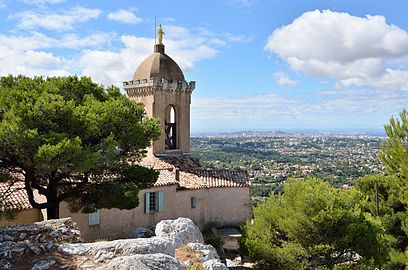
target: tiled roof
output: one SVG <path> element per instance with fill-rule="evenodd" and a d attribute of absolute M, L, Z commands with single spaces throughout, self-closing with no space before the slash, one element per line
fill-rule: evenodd
<path fill-rule="evenodd" d="M 20 181 L 10 185 L 6 183 L 0 183 L 0 211 L 11 210 L 16 210 L 31 209 L 32 207 L 28 200 L 28 196 L 24 188 L 24 183 Z"/>
<path fill-rule="evenodd" d="M 157 158 L 164 162 L 168 163 L 181 170 L 185 171 L 189 171 L 195 169 L 201 168 L 201 166 L 197 158 L 195 158 L 192 156 L 188 154 L 164 155 L 165 154 L 161 155 L 157 155 L 156 158 Z"/>
<path fill-rule="evenodd" d="M 250 180 L 248 172 L 243 170 L 208 170 L 204 169 L 198 170 L 199 169 L 191 171 L 199 176 L 211 187 L 219 186 L 228 187 L 241 187 L 250 186 Z"/>
<path fill-rule="evenodd" d="M 178 155 L 160 155 L 147 157 L 142 160 L 141 164 L 161 171 L 154 186 L 161 186 L 177 184 L 182 189 L 198 189 L 205 188 L 228 187 L 250 187 L 250 182 L 248 172 L 241 170 L 210 170 L 202 169 L 198 160 L 190 155 L 176 154 Z M 179 169 L 179 179 L 176 181 L 176 169 Z"/>
<path fill-rule="evenodd" d="M 179 183 L 176 181 L 175 172 L 174 170 L 170 170 L 162 169 L 163 170 L 159 170 L 159 175 L 154 185 L 155 187 L 162 186 L 172 185 L 176 185 Z"/>
<path fill-rule="evenodd" d="M 159 170 L 162 169 L 172 170 L 174 168 L 179 168 L 180 170 L 187 171 L 200 168 L 201 166 L 198 160 L 190 155 L 184 154 L 166 155 L 162 155 L 152 156 L 148 156 L 142 159 L 140 163 L 141 165 L 155 169 Z"/>

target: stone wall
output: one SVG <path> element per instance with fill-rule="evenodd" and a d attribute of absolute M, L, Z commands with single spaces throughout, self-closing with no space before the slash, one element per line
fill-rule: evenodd
<path fill-rule="evenodd" d="M 33 256 L 41 256 L 54 250 L 59 244 L 66 243 L 75 243 L 80 241 L 80 232 L 74 222 L 70 218 L 61 219 L 39 222 L 33 224 L 6 226 L 0 226 L 0 266 L 6 269 L 13 269 L 13 268 L 19 260 Z"/>

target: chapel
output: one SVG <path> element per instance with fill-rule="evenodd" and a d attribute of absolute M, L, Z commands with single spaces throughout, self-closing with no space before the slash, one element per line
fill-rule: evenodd
<path fill-rule="evenodd" d="M 69 212 L 66 204 L 61 202 L 60 211 L 60 217 L 71 217 L 78 224 L 83 240 L 90 241 L 101 239 L 115 239 L 132 237 L 132 232 L 139 227 L 154 226 L 163 219 L 175 219 L 179 217 L 186 217 L 192 219 L 200 228 L 238 225 L 251 217 L 251 195 L 249 174 L 244 170 L 213 170 L 203 168 L 198 159 L 192 156 L 190 152 L 190 113 L 191 97 L 196 85 L 194 81 L 188 82 L 178 64 L 167 54 L 161 37 L 154 45 L 152 54 L 139 64 L 135 71 L 132 79 L 123 83 L 123 87 L 129 98 L 144 107 L 147 116 L 159 118 L 161 127 L 161 137 L 153 142 L 141 164 L 159 171 L 159 176 L 153 187 L 139 192 L 139 206 L 130 210 L 108 209 L 99 209 L 96 213 L 86 214 Z M 27 212 L 32 210 L 34 216 L 41 216 L 25 202 L 26 207 L 21 209 Z M 18 198 L 12 198 L 23 202 L 27 200 L 22 192 Z"/>

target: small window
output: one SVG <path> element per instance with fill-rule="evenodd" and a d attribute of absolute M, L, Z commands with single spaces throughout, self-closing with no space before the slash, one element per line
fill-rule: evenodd
<path fill-rule="evenodd" d="M 98 225 L 100 224 L 99 213 L 99 208 L 96 212 L 90 213 L 88 214 L 89 218 L 89 223 L 87 223 L 91 226 L 92 225 Z"/>
<path fill-rule="evenodd" d="M 196 208 L 196 202 L 197 204 L 196 198 L 197 197 L 191 197 L 191 208 Z"/>
<path fill-rule="evenodd" d="M 158 191 L 160 192 L 146 192 L 145 195 L 145 213 L 149 213 L 160 212 L 164 210 L 164 198 L 163 191 Z"/>
<path fill-rule="evenodd" d="M 149 202 L 149 211 L 152 212 L 156 211 L 156 206 L 157 205 L 156 201 L 157 203 L 156 198 L 156 193 L 154 192 L 152 193 L 150 193 Z"/>
<path fill-rule="evenodd" d="M 176 124 L 177 119 L 176 115 L 176 111 L 174 106 L 170 105 L 167 109 L 166 113 L 165 124 L 165 136 L 166 134 L 165 141 L 165 149 L 177 149 L 177 122 Z"/>

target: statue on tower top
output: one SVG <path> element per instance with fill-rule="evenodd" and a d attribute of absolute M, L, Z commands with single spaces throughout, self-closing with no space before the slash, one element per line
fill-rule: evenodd
<path fill-rule="evenodd" d="M 158 43 L 156 44 L 163 44 L 163 37 L 165 34 L 162 28 L 161 24 L 159 24 L 158 29 Z"/>

